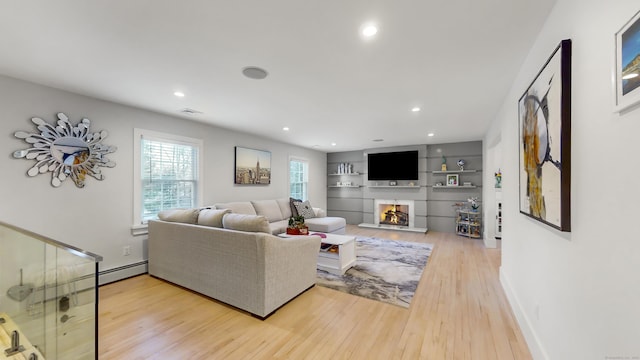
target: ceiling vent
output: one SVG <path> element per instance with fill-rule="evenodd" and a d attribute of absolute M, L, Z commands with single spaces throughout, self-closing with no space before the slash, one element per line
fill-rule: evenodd
<path fill-rule="evenodd" d="M 203 114 L 203 112 L 195 110 L 195 109 L 188 108 L 184 108 L 178 111 L 184 114 L 191 115 L 196 115 Z"/>
<path fill-rule="evenodd" d="M 254 79 L 258 80 L 266 78 L 268 74 L 267 71 L 261 68 L 252 66 L 250 66 L 242 69 L 242 73 L 248 78 Z"/>

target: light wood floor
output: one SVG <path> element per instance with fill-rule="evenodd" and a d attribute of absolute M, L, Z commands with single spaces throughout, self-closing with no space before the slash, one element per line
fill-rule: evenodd
<path fill-rule="evenodd" d="M 99 354 L 101 359 L 436 359 L 532 359 L 499 282 L 500 250 L 484 248 L 482 241 L 462 238 L 452 234 L 436 233 L 420 234 L 349 227 L 346 233 L 400 240 L 433 243 L 435 247 L 426 267 L 410 307 L 406 309 L 316 286 L 293 300 L 263 322 L 243 312 L 147 275 L 140 276 L 100 287 L 99 320 Z"/>

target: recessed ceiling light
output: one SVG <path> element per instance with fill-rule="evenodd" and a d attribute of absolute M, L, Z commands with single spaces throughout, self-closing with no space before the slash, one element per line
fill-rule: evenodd
<path fill-rule="evenodd" d="M 290 128 L 285 126 L 285 127 L 282 128 L 283 131 L 289 131 L 290 129 Z"/>
<path fill-rule="evenodd" d="M 428 137 L 432 137 L 436 134 L 432 133 L 428 133 L 427 135 Z"/>
<path fill-rule="evenodd" d="M 173 93 L 175 94 L 174 95 L 177 97 L 183 97 L 186 95 L 183 92 L 177 91 Z"/>
<path fill-rule="evenodd" d="M 366 37 L 371 37 L 375 35 L 378 31 L 377 27 L 373 25 L 367 25 L 363 27 L 362 31 L 362 35 Z"/>
<path fill-rule="evenodd" d="M 267 71 L 261 68 L 253 66 L 249 66 L 242 69 L 242 73 L 247 77 L 253 79 L 262 79 L 266 78 L 268 74 Z"/>
<path fill-rule="evenodd" d="M 410 110 L 413 112 L 417 112 L 421 111 L 421 108 L 419 107 L 414 107 Z"/>
<path fill-rule="evenodd" d="M 334 142 L 333 143 L 332 141 L 331 146 L 335 146 L 338 144 Z"/>
<path fill-rule="evenodd" d="M 639 76 L 639 74 L 637 73 L 631 73 L 629 74 L 628 74 L 622 77 L 622 79 L 626 80 L 634 78 Z"/>

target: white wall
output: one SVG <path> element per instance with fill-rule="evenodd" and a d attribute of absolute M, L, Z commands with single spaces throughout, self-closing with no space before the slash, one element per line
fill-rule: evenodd
<path fill-rule="evenodd" d="M 614 62 L 614 35 L 640 8 L 637 0 L 559 0 L 515 79 L 512 88 L 485 139 L 487 144 L 500 135 L 503 160 L 503 191 L 504 207 L 501 279 L 535 359 L 595 359 L 640 357 L 640 237 L 636 231 L 638 206 L 637 183 L 640 172 L 637 147 L 640 130 L 640 109 L 621 115 L 613 113 L 611 74 Z M 520 214 L 518 208 L 518 100 L 561 40 L 572 38 L 573 57 L 572 106 L 572 181 L 571 185 L 572 233 L 562 233 Z"/>
<path fill-rule="evenodd" d="M 140 128 L 204 139 L 204 205 L 220 202 L 288 197 L 288 158 L 292 155 L 308 159 L 310 163 L 309 199 L 314 206 L 326 208 L 326 153 L 319 152 L 191 121 L 100 100 L 0 76 L 0 155 L 0 167 L 2 171 L 0 183 L 0 220 L 104 256 L 101 271 L 146 260 L 145 236 L 132 236 L 133 148 L 133 128 Z M 17 131 L 36 132 L 31 117 L 40 117 L 52 123 L 57 112 L 64 112 L 74 125 L 84 117 L 91 119 L 91 131 L 107 130 L 109 135 L 103 142 L 119 149 L 108 157 L 117 163 L 116 168 L 101 168 L 106 180 L 100 181 L 88 177 L 85 188 L 78 189 L 69 178 L 60 188 L 52 188 L 50 173 L 29 177 L 25 174 L 34 162 L 23 159 L 14 159 L 11 154 L 16 150 L 26 148 L 28 144 L 12 135 Z M 267 186 L 237 186 L 233 185 L 234 171 L 234 149 L 236 145 L 272 151 L 272 183 Z M 131 256 L 123 256 L 121 249 L 126 245 L 131 246 Z"/>

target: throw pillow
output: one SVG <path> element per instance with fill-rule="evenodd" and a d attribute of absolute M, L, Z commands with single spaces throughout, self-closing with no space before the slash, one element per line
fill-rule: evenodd
<path fill-rule="evenodd" d="M 223 226 L 222 220 L 224 215 L 232 211 L 228 209 L 204 209 L 199 212 L 197 223 L 198 225 L 209 226 L 213 227 L 222 228 Z"/>
<path fill-rule="evenodd" d="M 297 203 L 301 203 L 302 201 L 303 200 L 299 199 L 290 198 L 290 205 L 293 218 L 299 215 L 297 211 L 296 204 Z"/>
<path fill-rule="evenodd" d="M 314 218 L 316 217 L 312 207 L 309 201 L 303 201 L 305 202 L 296 203 L 295 207 L 299 216 L 302 216 L 306 219 Z"/>
<path fill-rule="evenodd" d="M 169 222 L 176 222 L 192 224 L 196 224 L 200 210 L 198 209 L 172 209 L 168 210 L 163 210 L 158 213 L 158 219 Z"/>
<path fill-rule="evenodd" d="M 224 215 L 222 220 L 224 228 L 234 230 L 250 232 L 256 232 L 271 233 L 268 221 L 266 217 L 257 215 L 251 215 L 231 213 L 228 213 Z"/>

